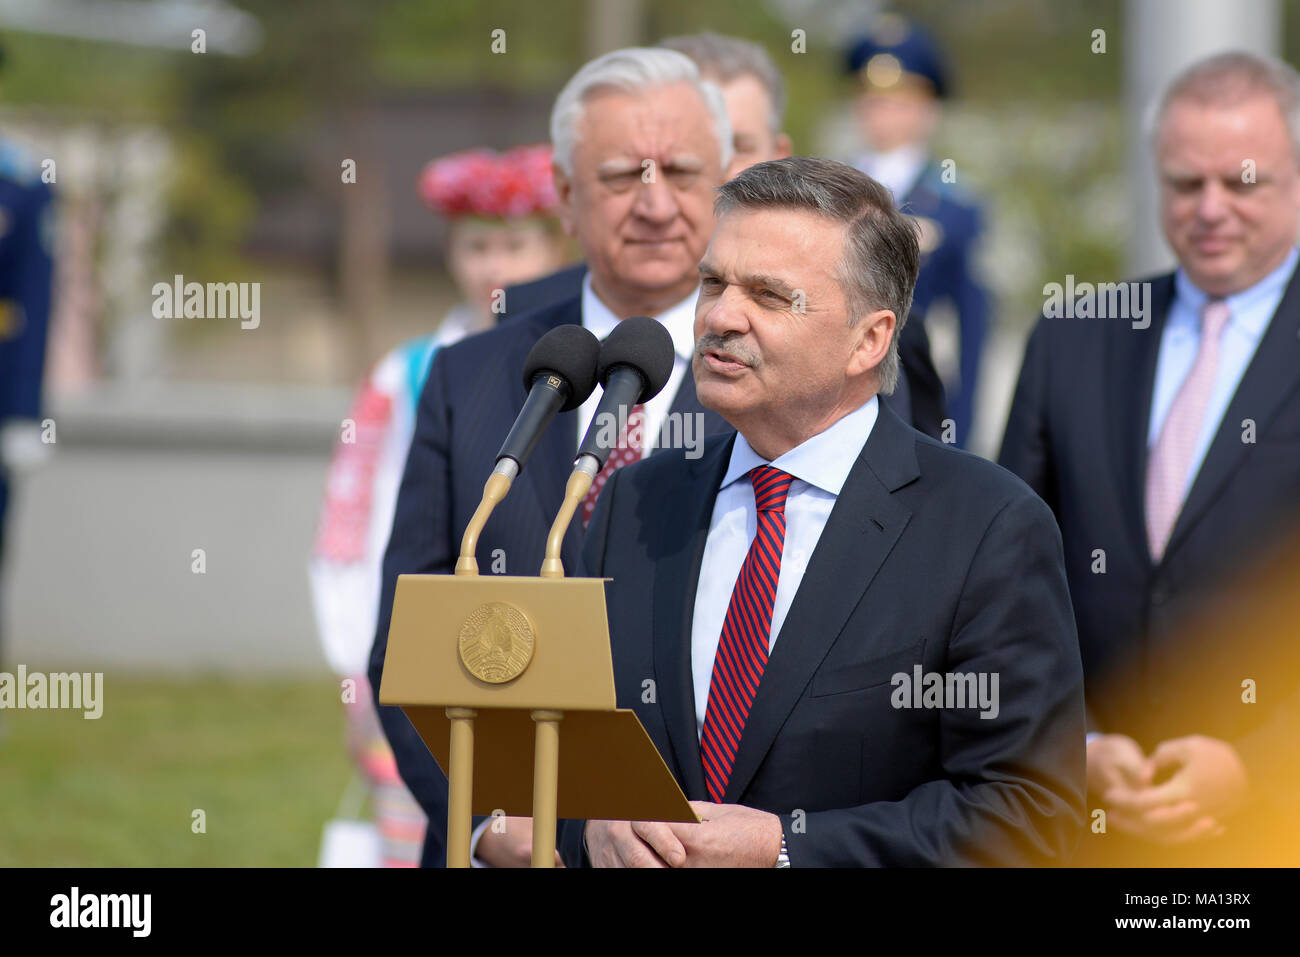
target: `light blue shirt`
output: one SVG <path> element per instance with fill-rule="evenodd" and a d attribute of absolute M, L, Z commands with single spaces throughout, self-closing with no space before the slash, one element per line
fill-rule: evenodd
<path fill-rule="evenodd" d="M 702 734 L 714 661 L 734 586 L 757 529 L 757 514 L 752 484 L 747 473 L 759 465 L 770 464 L 794 477 L 785 502 L 786 531 L 769 635 L 769 651 L 775 643 L 811 557 L 841 489 L 871 433 L 878 416 L 878 399 L 874 396 L 866 404 L 770 463 L 755 452 L 742 435 L 737 435 L 714 506 L 696 592 L 691 635 L 691 657 L 698 734 Z"/>
<path fill-rule="evenodd" d="M 1232 313 L 1222 333 L 1217 368 L 1207 407 L 1182 493 L 1184 499 L 1220 426 L 1222 418 L 1275 312 L 1300 257 L 1300 251 L 1293 247 L 1285 260 L 1272 272 L 1253 286 L 1224 300 Z M 1162 334 L 1157 363 L 1147 440 L 1149 449 L 1153 447 L 1178 392 L 1194 365 L 1201 341 L 1201 310 L 1210 297 L 1193 284 L 1181 268 L 1175 275 L 1175 295 Z"/>

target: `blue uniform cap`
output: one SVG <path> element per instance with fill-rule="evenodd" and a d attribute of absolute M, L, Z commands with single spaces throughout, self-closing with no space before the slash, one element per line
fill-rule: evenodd
<path fill-rule="evenodd" d="M 878 17 L 870 32 L 854 41 L 846 51 L 846 65 L 849 72 L 858 75 L 866 89 L 886 90 L 897 87 L 908 81 L 925 80 L 938 98 L 944 98 L 948 92 L 947 72 L 942 55 L 932 38 L 912 22 L 897 14 L 885 14 Z"/>

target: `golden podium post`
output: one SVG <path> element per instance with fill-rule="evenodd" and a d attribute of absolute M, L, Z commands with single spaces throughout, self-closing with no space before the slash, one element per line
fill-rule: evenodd
<path fill-rule="evenodd" d="M 699 820 L 633 711 L 617 707 L 602 579 L 566 579 L 558 555 L 563 534 L 591 484 L 592 475 L 579 469 L 570 477 L 563 504 L 552 528 L 540 577 L 479 576 L 474 556 L 479 533 L 492 509 L 507 493 L 513 476 L 494 472 L 486 484 L 483 500 L 465 532 L 455 575 L 403 575 L 398 578 L 380 694 L 382 704 L 400 706 L 448 778 L 447 865 L 470 867 L 471 815 L 495 813 L 533 817 L 532 867 L 553 867 L 557 817 L 695 822 Z M 522 759 L 531 744 L 534 758 L 531 771 Z"/>

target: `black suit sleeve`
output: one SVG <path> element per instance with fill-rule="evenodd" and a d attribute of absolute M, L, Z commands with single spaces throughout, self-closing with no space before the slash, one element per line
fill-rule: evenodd
<path fill-rule="evenodd" d="M 1028 341 L 999 456 L 999 464 L 1016 474 L 1046 502 L 1055 514 L 1059 510 L 1056 487 L 1056 467 L 1053 459 L 1048 406 L 1052 375 L 1049 359 L 1050 346 L 1047 342 L 1046 319 L 1041 318 Z M 1102 731 L 1090 708 L 1086 713 L 1086 731 L 1090 733 Z"/>
<path fill-rule="evenodd" d="M 1036 865 L 1066 861 L 1082 831 L 1084 810 L 1084 750 L 1082 668 L 1063 564 L 1061 538 L 1052 516 L 1037 498 L 1022 494 L 996 514 L 977 549 L 961 591 L 944 665 L 949 673 L 985 672 L 999 677 L 997 716 L 986 720 L 976 708 L 946 708 L 936 711 L 942 776 L 912 789 L 903 799 L 848 808 L 781 815 L 792 866 L 862 866 Z"/>
<path fill-rule="evenodd" d="M 400 776 L 429 819 L 423 866 L 444 866 L 448 789 L 446 777 L 400 707 L 378 704 L 397 577 L 402 574 L 447 574 L 453 569 L 451 499 L 450 426 L 444 354 L 440 352 L 435 358 L 417 408 L 415 429 L 399 490 L 393 527 L 383 561 L 379 614 L 375 638 L 371 652 L 368 675 L 383 729 L 395 756 Z"/>
<path fill-rule="evenodd" d="M 904 324 L 899 336 L 900 363 L 905 371 L 911 407 L 911 424 L 919 431 L 939 440 L 943 438 L 943 421 L 945 417 L 945 396 L 942 382 L 933 363 L 928 335 L 923 324 L 913 317 Z"/>
<path fill-rule="evenodd" d="M 1055 493 L 1055 473 L 1051 455 L 1048 412 L 1048 399 L 1051 380 L 1045 320 L 1040 320 L 1027 343 L 1020 374 L 1009 414 L 999 458 L 999 464 L 1016 474 L 1038 494 L 1055 512 L 1057 508 Z"/>

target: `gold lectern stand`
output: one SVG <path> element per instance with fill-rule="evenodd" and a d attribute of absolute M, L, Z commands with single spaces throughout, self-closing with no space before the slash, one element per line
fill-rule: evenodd
<path fill-rule="evenodd" d="M 401 707 L 448 778 L 447 866 L 470 867 L 471 814 L 491 815 L 495 811 L 533 818 L 532 867 L 553 867 L 557 818 L 698 822 L 698 818 L 633 711 L 617 708 L 602 579 L 565 579 L 557 557 L 560 537 L 591 481 L 589 476 L 572 481 L 553 530 L 542 577 L 478 576 L 473 556 L 478 533 L 492 507 L 508 491 L 509 481 L 489 480 L 483 504 L 466 532 L 456 575 L 403 575 L 398 578 L 380 693 L 380 702 Z M 531 770 L 525 758 L 531 741 L 535 755 Z"/>

